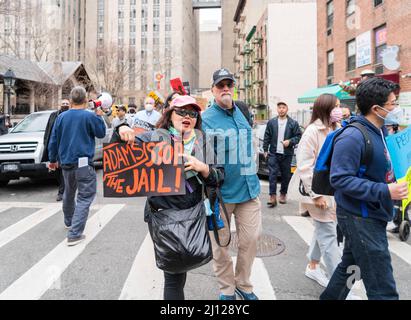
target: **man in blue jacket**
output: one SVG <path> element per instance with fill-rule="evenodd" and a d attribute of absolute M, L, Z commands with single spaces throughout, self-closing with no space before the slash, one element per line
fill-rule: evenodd
<path fill-rule="evenodd" d="M 49 156 L 50 162 L 49 169 L 54 170 L 59 166 L 63 169 L 63 173 L 65 185 L 65 191 L 63 197 L 63 209 L 66 228 L 69 230 L 67 240 L 68 246 L 75 246 L 86 238 L 83 234 L 89 213 L 89 209 L 93 201 L 96 194 L 96 174 L 93 165 L 93 161 L 95 150 L 95 138 L 104 138 L 106 134 L 106 128 L 102 117 L 103 111 L 97 109 L 96 114 L 86 110 L 88 103 L 86 90 L 81 87 L 76 87 L 71 91 L 70 98 L 71 109 L 60 115 L 57 119 L 53 128 L 52 135 L 49 144 Z M 78 189 L 77 206 L 75 202 L 76 190 Z"/>
<path fill-rule="evenodd" d="M 202 114 L 203 127 L 208 139 L 217 140 L 216 152 L 218 164 L 224 164 L 225 177 L 221 192 L 230 218 L 234 214 L 239 241 L 237 263 L 234 271 L 232 259 L 227 248 L 218 247 L 212 235 L 214 264 L 214 268 L 220 287 L 220 300 L 236 300 L 236 293 L 246 300 L 258 300 L 257 296 L 253 292 L 253 286 L 250 280 L 251 270 L 257 251 L 257 244 L 261 231 L 261 204 L 259 199 L 260 191 L 260 184 L 257 173 L 252 140 L 252 129 L 246 118 L 233 101 L 235 81 L 234 77 L 228 69 L 216 70 L 213 77 L 212 91 L 216 101 Z M 224 214 L 222 216 L 225 226 L 225 232 L 221 233 L 222 244 L 228 243 L 226 237 L 230 232 L 230 221 L 226 221 Z"/>
<path fill-rule="evenodd" d="M 358 108 L 362 114 L 354 120 L 365 126 L 370 138 L 373 151 L 371 162 L 367 164 L 367 171 L 363 174 L 359 174 L 362 154 L 365 154 L 365 140 L 361 132 L 356 128 L 348 127 L 336 140 L 332 159 L 330 176 L 331 184 L 335 190 L 338 224 L 345 238 L 345 245 L 342 260 L 332 277 L 327 288 L 321 296 L 321 300 L 344 300 L 349 292 L 353 284 L 353 280 L 363 279 L 368 298 L 372 300 L 379 300 L 398 299 L 389 250 L 386 231 L 387 223 L 393 219 L 393 200 L 401 200 L 408 197 L 408 188 L 406 183 L 400 184 L 395 182 L 391 160 L 385 142 L 385 135 L 383 131 L 384 122 L 399 114 L 395 93 L 398 89 L 398 85 L 386 80 L 378 78 L 374 78 L 362 82 L 357 89 L 356 95 Z"/>

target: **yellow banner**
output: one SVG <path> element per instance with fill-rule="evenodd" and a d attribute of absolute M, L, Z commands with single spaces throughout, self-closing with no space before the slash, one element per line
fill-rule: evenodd
<path fill-rule="evenodd" d="M 409 192 L 408 199 L 404 200 L 403 201 L 402 205 L 403 209 L 403 214 L 405 215 L 406 210 L 408 206 L 411 202 L 411 166 L 408 170 L 406 177 L 403 178 L 398 180 L 399 183 L 407 181 L 408 183 L 408 188 Z"/>
<path fill-rule="evenodd" d="M 158 102 L 159 103 L 161 104 L 164 103 L 163 99 L 157 92 L 153 91 L 151 91 L 148 95 L 148 97 L 150 97 L 154 99 L 157 105 Z"/>

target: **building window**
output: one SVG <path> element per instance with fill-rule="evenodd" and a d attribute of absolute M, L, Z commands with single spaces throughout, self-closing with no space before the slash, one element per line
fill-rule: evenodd
<path fill-rule="evenodd" d="M 350 16 L 355 13 L 356 4 L 355 0 L 347 0 L 346 5 L 346 15 L 349 16 Z"/>
<path fill-rule="evenodd" d="M 133 8 L 130 12 L 130 19 L 135 19 L 136 17 L 136 10 L 134 9 Z"/>
<path fill-rule="evenodd" d="M 327 4 L 327 33 L 329 36 L 332 32 L 333 25 L 334 21 L 334 5 L 333 1 L 329 1 Z"/>
<path fill-rule="evenodd" d="M 374 7 L 376 7 L 383 4 L 384 0 L 374 0 Z"/>
<path fill-rule="evenodd" d="M 332 50 L 327 52 L 327 84 L 331 84 L 333 83 L 334 71 L 334 51 Z"/>
<path fill-rule="evenodd" d="M 355 38 L 354 40 L 347 42 L 347 71 L 351 71 L 356 69 L 356 43 Z"/>
<path fill-rule="evenodd" d="M 386 49 L 387 45 L 387 29 L 386 25 L 384 25 L 374 30 L 376 31 L 375 32 L 375 57 L 376 73 L 379 74 L 383 73 L 384 71 L 382 52 Z"/>

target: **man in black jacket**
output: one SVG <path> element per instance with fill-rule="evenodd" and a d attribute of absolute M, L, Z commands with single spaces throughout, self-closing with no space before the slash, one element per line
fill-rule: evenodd
<path fill-rule="evenodd" d="M 286 103 L 282 102 L 277 104 L 278 116 L 270 121 L 268 122 L 265 134 L 263 147 L 266 159 L 268 157 L 269 176 L 270 188 L 270 202 L 267 204 L 272 208 L 277 207 L 277 180 L 278 172 L 281 171 L 281 194 L 279 202 L 284 205 L 287 200 L 286 196 L 291 175 L 291 163 L 294 152 L 294 148 L 300 141 L 302 134 L 298 122 L 288 117 L 288 107 Z"/>
<path fill-rule="evenodd" d="M 62 101 L 61 106 L 59 110 L 51 114 L 45 131 L 44 140 L 44 149 L 42 162 L 49 162 L 48 151 L 48 145 L 51 135 L 54 124 L 59 115 L 64 112 L 69 110 L 70 106 L 70 101 L 66 99 Z M 56 168 L 56 176 L 58 183 L 58 192 L 57 196 L 56 201 L 62 201 L 64 192 L 64 180 L 62 170 L 61 168 Z"/>

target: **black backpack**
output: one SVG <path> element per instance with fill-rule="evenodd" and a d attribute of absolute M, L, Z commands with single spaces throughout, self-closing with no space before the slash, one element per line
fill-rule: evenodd
<path fill-rule="evenodd" d="M 252 128 L 253 124 L 253 121 L 247 105 L 247 104 L 242 101 L 235 101 L 235 105 L 239 108 L 245 117 L 247 121 L 250 125 Z"/>

